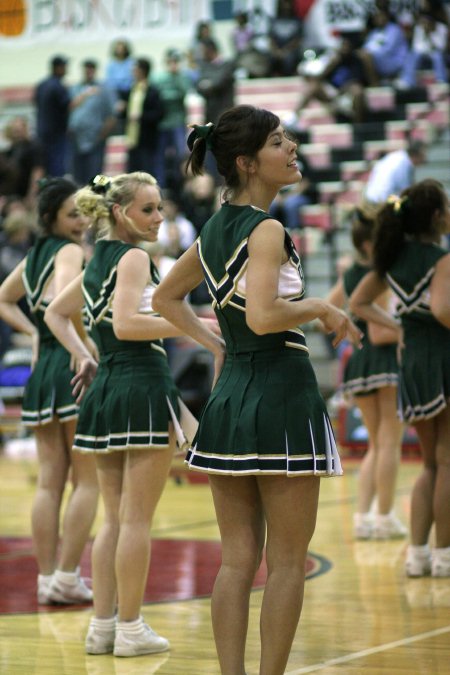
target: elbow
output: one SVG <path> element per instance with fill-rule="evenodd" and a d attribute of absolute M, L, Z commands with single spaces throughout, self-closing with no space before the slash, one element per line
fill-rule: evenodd
<path fill-rule="evenodd" d="M 122 322 L 114 322 L 113 320 L 113 330 L 115 337 L 119 340 L 128 340 L 129 338 L 129 327 L 128 329 L 126 323 Z"/>
<path fill-rule="evenodd" d="M 162 311 L 164 306 L 164 302 L 161 299 L 161 294 L 159 291 L 159 286 L 155 291 L 152 297 L 152 309 L 156 312 L 162 316 Z"/>
<path fill-rule="evenodd" d="M 53 321 L 53 312 L 49 305 L 45 310 L 44 315 L 44 321 L 49 328 L 51 328 Z"/>
<path fill-rule="evenodd" d="M 246 321 L 248 328 L 257 335 L 264 335 L 271 332 L 270 328 L 267 321 L 261 316 L 256 317 L 246 314 Z"/>

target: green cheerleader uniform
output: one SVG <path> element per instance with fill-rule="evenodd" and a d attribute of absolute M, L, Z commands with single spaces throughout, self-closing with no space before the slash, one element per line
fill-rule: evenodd
<path fill-rule="evenodd" d="M 248 261 L 248 238 L 258 223 L 272 216 L 256 207 L 225 204 L 203 227 L 198 240 L 198 251 L 212 303 L 226 344 L 226 356 L 222 372 L 202 413 L 197 434 L 185 460 L 191 469 L 215 474 L 234 475 L 340 475 L 342 470 L 331 424 L 310 361 L 305 338 L 300 326 L 286 331 L 258 336 L 246 325 L 246 272 Z M 287 231 L 284 243 L 290 259 L 280 267 L 279 296 L 298 303 L 304 295 L 303 275 L 298 255 Z"/>
<path fill-rule="evenodd" d="M 354 319 L 355 323 L 364 336 L 361 349 L 354 349 L 344 367 L 341 387 L 345 397 L 367 395 L 380 388 L 388 386 L 396 386 L 398 382 L 398 368 L 396 352 L 397 344 L 377 345 L 372 345 L 368 337 L 367 323 L 359 319 Z M 370 269 L 356 262 L 344 272 L 343 281 L 345 293 L 349 297 L 361 280 Z"/>
<path fill-rule="evenodd" d="M 70 369 L 70 355 L 54 336 L 44 322 L 44 314 L 49 302 L 45 295 L 47 289 L 54 276 L 54 263 L 57 252 L 64 246 L 73 242 L 67 239 L 53 236 L 48 236 L 38 240 L 36 244 L 28 251 L 23 277 L 27 301 L 39 334 L 39 356 L 25 388 L 22 406 L 22 421 L 24 425 L 31 427 L 48 424 L 56 415 L 62 423 L 77 418 L 78 408 L 73 397 L 70 382 L 74 374 Z"/>
<path fill-rule="evenodd" d="M 81 403 L 73 449 L 87 453 L 103 453 L 153 447 L 167 447 L 169 443 L 168 423 L 173 420 L 177 433 L 177 442 L 182 445 L 186 443 L 177 418 L 182 403 L 170 372 L 162 340 L 140 341 L 117 340 L 113 330 L 112 306 L 117 276 L 117 266 L 124 253 L 135 247 L 117 240 L 102 240 L 96 243 L 93 257 L 86 267 L 83 279 L 83 292 L 89 324 L 89 331 L 99 350 L 100 360 L 96 375 Z M 139 312 L 157 316 L 151 309 L 151 299 L 159 278 L 156 266 L 149 260 L 151 283 L 145 288 Z"/>
<path fill-rule="evenodd" d="M 402 352 L 399 374 L 400 414 L 403 420 L 410 422 L 431 418 L 443 410 L 448 404 L 450 397 L 450 330 L 438 322 L 431 313 L 429 291 L 436 264 L 443 255 L 450 255 L 448 251 L 435 244 L 408 241 L 395 262 L 386 275 L 386 279 L 398 299 L 397 312 L 401 320 L 404 333 L 404 348 Z"/>

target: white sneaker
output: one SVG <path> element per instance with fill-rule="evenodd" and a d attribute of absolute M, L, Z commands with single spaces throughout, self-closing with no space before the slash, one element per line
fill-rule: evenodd
<path fill-rule="evenodd" d="M 92 602 L 93 596 L 92 590 L 86 584 L 84 578 L 80 578 L 80 570 L 78 567 L 75 572 L 71 573 L 63 572 L 59 570 L 55 571 L 50 587 L 49 598 L 51 602 L 61 604 L 80 604 Z"/>
<path fill-rule="evenodd" d="M 450 577 L 450 547 L 445 548 L 436 548 L 432 549 L 431 556 L 431 573 L 433 577 Z"/>
<path fill-rule="evenodd" d="M 418 546 L 408 545 L 405 565 L 405 571 L 408 577 L 422 577 L 430 574 L 431 570 L 431 554 L 428 545 Z"/>
<path fill-rule="evenodd" d="M 406 537 L 408 533 L 408 530 L 393 512 L 386 515 L 382 514 L 376 514 L 372 534 L 372 538 L 378 540 L 397 539 Z"/>
<path fill-rule="evenodd" d="M 129 622 L 117 622 L 116 627 L 116 635 L 114 645 L 114 656 L 123 657 L 131 657 L 141 655 L 167 651 L 170 647 L 169 641 L 163 637 L 160 636 L 145 623 L 142 617 L 135 621 Z"/>
<path fill-rule="evenodd" d="M 98 619 L 93 617 L 90 622 L 85 642 L 85 650 L 87 654 L 91 654 L 98 655 L 112 653 L 114 649 L 115 633 L 115 618 L 107 619 Z"/>
<path fill-rule="evenodd" d="M 53 604 L 49 596 L 51 584 L 53 579 L 53 575 L 43 575 L 39 574 L 37 580 L 37 600 L 39 605 L 48 605 Z"/>
<path fill-rule="evenodd" d="M 373 529 L 373 525 L 374 521 L 371 512 L 365 513 L 356 513 L 353 515 L 354 535 L 355 538 L 361 540 L 367 540 L 371 538 Z"/>

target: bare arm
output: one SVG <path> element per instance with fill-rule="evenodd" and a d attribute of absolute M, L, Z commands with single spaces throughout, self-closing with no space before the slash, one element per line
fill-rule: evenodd
<path fill-rule="evenodd" d="M 25 258 L 9 275 L 0 286 L 0 317 L 15 330 L 29 335 L 34 337 L 36 333 L 36 328 L 20 308 L 17 303 L 24 297 L 26 292 L 22 277 L 26 262 Z"/>
<path fill-rule="evenodd" d="M 97 368 L 97 364 L 84 341 L 77 330 L 72 320 L 73 316 L 80 315 L 84 301 L 82 290 L 83 273 L 81 273 L 62 290 L 47 307 L 44 317 L 45 321 L 58 340 L 77 361 L 79 365 L 77 374 L 72 381 L 74 388 L 73 392 L 77 399 L 77 404 L 81 401 L 87 388 L 95 375 Z"/>
<path fill-rule="evenodd" d="M 398 322 L 384 309 L 380 305 L 375 303 L 375 300 L 381 296 L 388 288 L 387 282 L 378 276 L 376 272 L 371 271 L 360 282 L 352 294 L 349 300 L 349 306 L 352 313 L 360 317 L 368 322 L 372 321 L 395 330 L 400 335 L 400 328 Z"/>
<path fill-rule="evenodd" d="M 356 344 L 360 343 L 361 333 L 344 312 L 325 300 L 318 298 L 312 298 L 291 302 L 278 296 L 279 273 L 284 253 L 284 228 L 275 220 L 264 220 L 252 233 L 249 240 L 249 259 L 247 271 L 247 291 L 246 318 L 249 328 L 259 335 L 280 332 L 319 319 L 323 322 L 326 332 L 335 333 L 333 343 L 334 347 L 346 337 Z"/>
<path fill-rule="evenodd" d="M 181 331 L 171 323 L 164 318 L 139 313 L 139 308 L 145 286 L 149 283 L 150 278 L 148 253 L 138 248 L 129 250 L 121 259 L 117 269 L 117 279 L 113 303 L 113 329 L 117 338 L 123 340 L 148 340 L 162 338 L 181 336 Z"/>
<path fill-rule="evenodd" d="M 208 328 L 206 324 L 199 319 L 191 307 L 185 299 L 189 292 L 200 284 L 204 277 L 200 261 L 198 257 L 195 242 L 178 260 L 156 290 L 154 296 L 154 308 L 171 322 L 178 326 L 183 333 L 188 335 L 201 344 L 207 349 L 217 356 L 221 356 L 223 352 L 223 340 Z"/>
<path fill-rule="evenodd" d="M 431 310 L 435 318 L 446 327 L 450 329 L 450 254 L 444 256 L 438 261 L 433 278 L 431 282 L 430 291 L 430 300 Z"/>

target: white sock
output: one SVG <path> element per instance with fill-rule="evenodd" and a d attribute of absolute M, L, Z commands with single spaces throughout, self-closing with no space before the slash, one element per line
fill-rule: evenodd
<path fill-rule="evenodd" d="M 105 619 L 94 617 L 91 620 L 90 625 L 101 630 L 108 632 L 115 629 L 116 623 L 116 618 L 114 617 L 109 618 Z"/>

